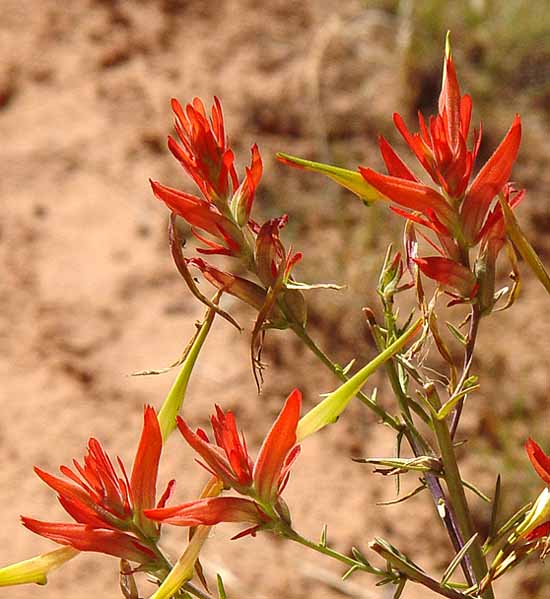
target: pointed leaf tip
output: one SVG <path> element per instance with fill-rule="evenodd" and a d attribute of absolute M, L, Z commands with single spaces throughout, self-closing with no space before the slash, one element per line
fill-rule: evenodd
<path fill-rule="evenodd" d="M 31 583 L 43 585 L 47 584 L 47 575 L 52 571 L 58 568 L 71 559 L 77 556 L 81 552 L 71 547 L 63 547 L 53 551 L 10 565 L 0 569 L 0 587 L 5 586 L 12 586 Z"/>
<path fill-rule="evenodd" d="M 316 162 L 304 159 L 279 152 L 275 155 L 279 161 L 294 167 L 322 174 L 330 178 L 343 187 L 354 193 L 361 199 L 369 203 L 383 198 L 382 194 L 380 193 L 362 177 L 360 173 L 331 165 Z"/>

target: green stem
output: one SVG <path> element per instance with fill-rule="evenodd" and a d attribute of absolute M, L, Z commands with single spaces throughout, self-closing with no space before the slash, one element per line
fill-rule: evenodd
<path fill-rule="evenodd" d="M 369 544 L 370 549 L 377 553 L 386 560 L 397 570 L 406 576 L 410 580 L 423 585 L 441 595 L 450 599 L 465 599 L 467 596 L 450 588 L 442 587 L 438 581 L 428 576 L 386 548 L 379 541 L 375 541 Z"/>
<path fill-rule="evenodd" d="M 464 488 L 458 467 L 451 434 L 445 420 L 440 420 L 434 416 L 432 420 L 434 429 L 441 453 L 441 457 L 444 469 L 444 476 L 449 492 L 450 501 L 454 510 L 463 539 L 468 540 L 474 535 L 475 530 L 465 494 Z M 479 539 L 476 539 L 471 546 L 469 553 L 473 569 L 478 583 L 484 578 L 488 570 Z M 436 411 L 442 406 L 433 383 L 429 383 L 425 387 L 428 400 Z M 487 599 L 492 599 L 494 596 L 490 586 L 480 595 Z"/>
<path fill-rule="evenodd" d="M 472 358 L 477 338 L 481 316 L 480 308 L 477 303 L 472 304 L 470 327 L 468 334 L 468 339 L 465 352 L 463 369 L 465 370 L 470 368 Z M 454 439 L 458 426 L 466 396 L 460 400 L 454 411 L 451 424 L 451 438 Z"/>
<path fill-rule="evenodd" d="M 439 507 L 442 502 L 445 507 L 445 513 L 442 519 L 454 549 L 458 552 L 462 548 L 464 541 L 461 536 L 453 511 L 444 493 L 440 482 L 435 475 L 426 472 L 425 479 L 434 503 L 439 514 Z M 372 410 L 387 424 L 395 430 L 404 434 L 416 456 L 423 455 L 431 452 L 427 443 L 417 430 L 415 435 L 411 429 L 403 426 L 393 417 L 361 392 L 357 392 L 357 397 Z M 321 350 L 303 327 L 295 326 L 292 330 L 320 360 L 326 366 L 341 380 L 345 382 L 349 379 L 344 373 L 341 367 L 331 361 L 329 357 Z M 467 556 L 462 566 L 466 579 L 473 584 L 474 574 Z M 400 393 L 400 385 L 397 377 L 393 382 L 396 394 Z"/>
<path fill-rule="evenodd" d="M 345 383 L 349 380 L 341 367 L 330 359 L 321 349 L 309 335 L 305 329 L 299 325 L 293 325 L 292 330 L 319 359 L 323 364 L 335 374 L 338 379 Z M 399 421 L 362 392 L 358 391 L 355 396 L 371 410 L 386 424 L 398 432 L 401 432 L 403 428 Z"/>
<path fill-rule="evenodd" d="M 387 572 L 366 564 L 351 557 L 345 555 L 325 545 L 313 542 L 303 537 L 289 526 L 279 530 L 279 534 L 286 538 L 327 556 L 340 562 L 351 568 L 379 576 L 387 577 Z"/>
<path fill-rule="evenodd" d="M 186 592 L 200 599 L 213 599 L 212 596 L 204 592 L 200 589 L 191 583 L 187 582 L 182 587 Z"/>

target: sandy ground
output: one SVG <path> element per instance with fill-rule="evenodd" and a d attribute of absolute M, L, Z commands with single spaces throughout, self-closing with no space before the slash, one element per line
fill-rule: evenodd
<path fill-rule="evenodd" d="M 307 256 L 301 271 L 304 279 L 352 277 L 351 290 L 342 296 L 322 295 L 312 299 L 312 328 L 343 362 L 357 354 L 362 360 L 374 355 L 360 323 L 360 307 L 373 299 L 371 262 L 342 268 L 357 252 L 355 243 L 372 246 L 364 230 L 386 224 L 387 215 L 373 212 L 374 225 L 359 225 L 365 211 L 350 198 L 276 165 L 271 155 L 276 148 L 323 157 L 327 138 L 340 153 L 346 142 L 377 165 L 372 142 L 380 115 L 387 121 L 400 102 L 399 73 L 392 65 L 398 22 L 350 0 L 338 7 L 320 0 L 296 5 L 288 0 L 260 3 L 244 0 L 225 0 L 215 9 L 200 1 L 115 2 L 3 0 L 0 30 L 1 215 L 0 220 L 0 370 L 3 417 L 0 423 L 0 499 L 1 505 L 0 564 L 16 561 L 53 548 L 51 543 L 19 527 L 19 514 L 48 519 L 64 518 L 51 493 L 32 473 L 33 464 L 52 470 L 82 454 L 88 436 L 97 436 L 111 453 L 130 462 L 137 442 L 144 402 L 159 406 L 173 376 L 129 378 L 132 371 L 166 365 L 179 355 L 202 313 L 173 269 L 166 246 L 166 213 L 150 194 L 147 177 L 182 186 L 181 174 L 163 146 L 170 128 L 169 97 L 221 96 L 238 155 L 244 157 L 255 140 L 263 150 L 267 174 L 257 202 L 264 216 L 287 210 L 297 223 L 288 229 Z M 350 456 L 391 453 L 393 438 L 355 405 L 344 422 L 306 443 L 285 495 L 298 529 L 315 538 L 327 521 L 330 541 L 343 552 L 384 535 L 423 565 L 443 569 L 450 556 L 442 533 L 434 525 L 428 497 L 416 497 L 403 508 L 375 506 L 376 501 L 392 498 L 393 487 L 350 460 Z M 497 330 L 489 322 L 481 338 L 480 365 L 492 378 L 464 423 L 478 450 L 465 466 L 490 491 L 494 471 L 502 468 L 519 506 L 535 483 L 518 448 L 528 433 L 548 442 L 548 317 L 540 316 L 546 297 L 528 276 L 519 308 L 504 315 Z M 257 448 L 288 391 L 299 383 L 309 404 L 335 384 L 296 343 L 278 332 L 268 344 L 266 356 L 271 363 L 262 397 L 257 396 L 248 364 L 247 336 L 218 321 L 195 373 L 187 397 L 190 419 L 203 425 L 214 401 L 237 412 L 251 447 Z M 235 527 L 218 527 L 204 552 L 204 565 L 210 576 L 222 572 L 231 598 L 332 598 L 383 599 L 392 595 L 357 575 L 342 587 L 339 567 L 268 537 L 229 542 Z M 48 587 L 1 590 L 0 595 L 12 599 L 67 597 L 118 598 L 116 561 L 102 556 L 82 556 L 51 577 Z M 537 149 L 544 140 L 537 114 L 526 117 L 526 137 L 538 159 L 521 167 L 534 198 L 525 212 L 537 235 L 537 247 L 548 259 L 548 199 L 539 191 L 550 183 Z M 194 497 L 206 478 L 176 435 L 166 449 L 161 480 L 178 477 L 176 501 Z M 550 592 L 534 560 L 498 589 L 500 599 L 545 598 Z M 165 546 L 176 555 L 186 537 L 183 531 L 172 530 Z M 430 598 L 430 593 L 409 585 L 404 599 Z M 235 306 L 240 320 L 249 325 L 252 315 Z M 476 504 L 476 517 L 487 522 L 487 508 Z M 319 327 L 321 310 L 329 310 L 329 321 Z"/>

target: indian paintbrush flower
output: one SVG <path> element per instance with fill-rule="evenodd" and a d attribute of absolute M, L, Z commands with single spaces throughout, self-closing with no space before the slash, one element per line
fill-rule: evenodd
<path fill-rule="evenodd" d="M 518 153 L 521 136 L 521 120 L 517 115 L 500 145 L 472 180 L 473 172 L 481 141 L 481 128 L 474 130 L 472 145 L 468 144 L 472 111 L 472 98 L 461 93 L 453 60 L 447 43 L 437 114 L 427 119 L 419 112 L 419 132 L 411 132 L 400 115 L 396 113 L 393 118 L 395 126 L 422 167 L 431 179 L 431 184 L 427 184 L 418 178 L 384 137 L 379 138 L 380 151 L 388 174 L 379 173 L 370 168 L 359 167 L 359 171 L 367 185 L 364 189 L 353 179 L 350 172 L 280 154 L 279 159 L 290 165 L 323 173 L 362 197 L 390 201 L 392 210 L 411 221 L 428 228 L 437 239 L 437 243 L 423 235 L 440 255 L 415 260 L 422 273 L 458 295 L 455 301 L 474 301 L 480 287 L 483 293 L 481 313 L 490 312 L 494 303 L 494 264 L 496 257 L 506 240 L 501 209 L 492 206 L 501 192 L 512 209 L 517 205 L 525 192 L 509 193 L 508 180 Z M 480 256 L 476 269 L 471 269 L 467 258 L 469 249 L 481 243 Z"/>
<path fill-rule="evenodd" d="M 201 253 L 239 256 L 247 251 L 247 243 L 240 229 L 247 227 L 256 189 L 262 176 L 262 163 L 258 148 L 255 144 L 251 150 L 252 157 L 250 167 L 246 169 L 244 179 L 239 182 L 234 163 L 234 152 L 228 147 L 221 105 L 216 97 L 209 118 L 203 103 L 198 97 L 184 108 L 177 100 L 172 99 L 172 108 L 175 115 L 175 127 L 180 143 L 170 136 L 167 141 L 169 149 L 198 187 L 203 197 L 197 196 L 151 181 L 151 186 L 156 197 L 165 203 L 172 212 L 184 218 L 191 226 L 194 236 L 208 247 L 196 250 Z M 205 237 L 204 232 L 214 238 Z"/>
<path fill-rule="evenodd" d="M 191 227 L 192 234 L 206 247 L 197 247 L 200 254 L 223 254 L 239 259 L 243 268 L 259 279 L 264 287 L 245 278 L 221 270 L 199 258 L 184 258 L 173 217 L 171 221 L 171 247 L 178 269 L 197 298 L 211 307 L 211 303 L 197 288 L 189 272 L 190 265 L 198 268 L 209 282 L 219 290 L 229 293 L 257 309 L 258 313 L 251 346 L 255 368 L 260 369 L 258 356 L 261 351 L 260 333 L 267 327 L 285 328 L 291 323 L 304 324 L 306 316 L 305 303 L 299 290 L 287 289 L 291 270 L 301 258 L 301 254 L 286 250 L 280 240 L 280 231 L 288 220 L 286 216 L 272 219 L 261 225 L 251 219 L 250 215 L 256 190 L 262 175 L 262 160 L 257 146 L 253 145 L 251 163 L 240 182 L 234 164 L 234 154 L 228 145 L 220 101 L 216 97 L 209 117 L 201 99 L 196 98 L 184 108 L 177 100 L 172 100 L 172 108 L 175 114 L 175 127 L 179 142 L 169 136 L 168 147 L 200 190 L 202 197 L 168 187 L 151 180 L 154 195 L 166 204 L 173 214 L 182 217 Z M 234 319 L 217 307 L 218 312 L 235 324 Z"/>
<path fill-rule="evenodd" d="M 143 564 L 154 562 L 157 556 L 147 545 L 147 539 L 156 540 L 159 536 L 159 525 L 145 517 L 144 511 L 155 506 L 156 484 L 162 444 L 161 430 L 154 409 L 148 405 L 144 411 L 144 424 L 130 478 L 128 478 L 122 461 L 118 458 L 119 473 L 98 441 L 92 437 L 88 443 L 88 452 L 81 464 L 74 459 L 74 469 L 62 465 L 59 470 L 68 480 L 52 475 L 36 466 L 35 470 L 39 477 L 58 494 L 59 502 L 76 523 L 45 522 L 22 516 L 22 524 L 32 531 L 63 545 L 67 545 L 79 550 L 100 552 Z M 166 503 L 173 485 L 172 480 L 157 505 L 162 506 Z"/>
<path fill-rule="evenodd" d="M 218 405 L 211 421 L 215 442 L 211 443 L 206 433 L 201 428 L 194 432 L 183 419 L 178 418 L 178 426 L 184 438 L 201 457 L 204 462 L 199 462 L 210 472 L 221 480 L 226 488 L 232 489 L 247 497 L 215 497 L 196 500 L 176 506 L 150 510 L 144 512 L 150 519 L 182 526 L 212 525 L 222 522 L 246 522 L 254 525 L 243 534 L 252 533 L 273 521 L 286 517 L 286 510 L 280 496 L 289 478 L 289 471 L 299 452 L 296 433 L 301 407 L 301 393 L 295 389 L 288 397 L 280 413 L 263 443 L 256 460 L 252 459 L 248 451 L 244 435 L 238 433 L 236 421 L 232 412 L 224 412 Z"/>

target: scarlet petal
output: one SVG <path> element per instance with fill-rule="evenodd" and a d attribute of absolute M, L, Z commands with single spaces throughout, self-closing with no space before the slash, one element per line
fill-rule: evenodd
<path fill-rule="evenodd" d="M 447 58 L 445 68 L 445 77 L 439 100 L 439 111 L 440 115 L 444 116 L 447 132 L 448 140 L 451 146 L 455 151 L 458 146 L 461 123 L 461 100 L 459 86 L 452 58 Z"/>
<path fill-rule="evenodd" d="M 528 456 L 534 468 L 537 473 L 547 485 L 550 485 L 550 455 L 546 455 L 537 443 L 530 437 L 526 442 L 525 446 Z"/>
<path fill-rule="evenodd" d="M 37 475 L 61 497 L 65 498 L 74 504 L 80 506 L 80 509 L 89 514 L 92 519 L 92 513 L 98 516 L 94 501 L 90 497 L 84 490 L 71 483 L 65 481 L 35 466 L 34 470 Z"/>
<path fill-rule="evenodd" d="M 223 522 L 244 522 L 256 524 L 261 524 L 267 521 L 267 517 L 260 510 L 256 503 L 248 499 L 233 497 L 213 497 L 188 502 L 180 505 L 166 508 L 147 510 L 146 515 L 151 519 L 178 526 L 214 525 Z"/>
<path fill-rule="evenodd" d="M 155 411 L 151 406 L 146 406 L 144 413 L 144 425 L 133 466 L 130 483 L 131 493 L 134 511 L 134 516 L 146 531 L 154 535 L 157 530 L 151 528 L 150 524 L 141 517 L 144 509 L 152 508 L 155 504 L 157 475 L 162 447 L 162 438 L 158 421 Z"/>
<path fill-rule="evenodd" d="M 464 297 L 471 297 L 476 287 L 476 279 L 472 272 L 461 264 L 447 258 L 436 256 L 422 258 L 415 258 L 414 261 L 425 275 L 435 280 L 444 285 L 449 286 L 455 289 Z"/>
<path fill-rule="evenodd" d="M 416 177 L 405 163 L 401 159 L 392 147 L 383 136 L 380 136 L 379 141 L 379 147 L 388 172 L 391 176 L 412 181 L 419 181 Z"/>
<path fill-rule="evenodd" d="M 207 464 L 212 470 L 227 486 L 232 487 L 239 486 L 239 482 L 236 478 L 227 459 L 221 450 L 212 444 L 206 441 L 198 434 L 192 431 L 185 421 L 181 417 L 177 417 L 177 423 L 178 427 L 184 438 L 195 451 L 200 454 Z"/>
<path fill-rule="evenodd" d="M 521 139 L 521 119 L 517 114 L 512 125 L 502 142 L 482 168 L 476 177 L 466 195 L 461 212 L 464 232 L 467 239 L 474 241 L 482 225 L 491 202 L 502 189 L 509 178 L 518 152 Z"/>
<path fill-rule="evenodd" d="M 199 258 L 191 258 L 188 263 L 198 268 L 212 285 L 237 298 L 260 311 L 265 302 L 266 292 L 263 288 L 249 280 L 222 271 L 212 266 Z"/>
<path fill-rule="evenodd" d="M 191 225 L 204 230 L 216 237 L 220 236 L 219 229 L 224 223 L 224 218 L 211 203 L 186 193 L 163 185 L 155 181 L 150 181 L 151 186 L 156 197 L 167 205 L 170 210 L 182 217 Z"/>
<path fill-rule="evenodd" d="M 296 444 L 296 429 L 300 415 L 302 395 L 298 389 L 294 389 L 287 399 L 284 406 L 261 447 L 254 469 L 254 481 L 259 497 L 266 502 L 270 502 L 277 496 L 280 477 L 288 454 Z"/>
<path fill-rule="evenodd" d="M 427 214 L 431 211 L 434 211 L 442 222 L 446 225 L 452 224 L 454 215 L 450 206 L 446 201 L 443 196 L 433 189 L 418 182 L 380 174 L 369 168 L 358 167 L 364 179 L 386 197 L 394 202 L 407 208 Z"/>
<path fill-rule="evenodd" d="M 118 531 L 103 529 L 98 529 L 82 524 L 74 524 L 46 522 L 24 517 L 20 518 L 24 526 L 33 532 L 63 545 L 71 546 L 80 551 L 89 551 L 102 553 L 140 563 L 147 563 L 155 560 L 155 554 L 133 537 L 127 534 Z"/>
<path fill-rule="evenodd" d="M 110 523 L 101 518 L 98 513 L 84 504 L 77 501 L 75 501 L 63 496 L 59 496 L 58 499 L 60 503 L 65 510 L 76 522 L 97 528 L 116 528 L 116 522 Z"/>

